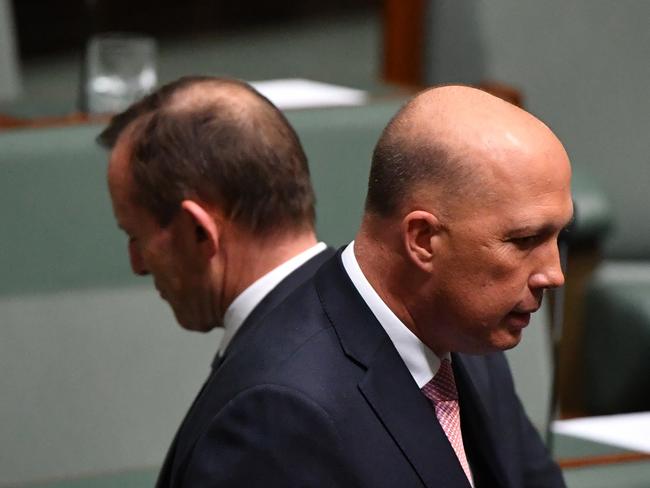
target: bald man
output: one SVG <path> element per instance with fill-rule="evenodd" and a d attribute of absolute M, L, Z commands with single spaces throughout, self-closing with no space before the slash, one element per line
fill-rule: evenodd
<path fill-rule="evenodd" d="M 532 314 L 540 307 L 544 291 L 564 284 L 556 241 L 573 216 L 569 161 L 563 146 L 547 126 L 527 112 L 485 93 L 468 87 L 436 87 L 417 96 L 394 117 L 381 136 L 374 153 L 364 216 L 357 238 L 265 318 L 263 326 L 254 326 L 229 364 L 233 378 L 228 389 L 212 397 L 216 413 L 195 436 L 193 448 L 214 460 L 211 464 L 187 457 L 180 486 L 431 487 L 457 488 L 480 487 L 564 487 L 562 476 L 521 407 L 503 351 L 518 344 Z"/>

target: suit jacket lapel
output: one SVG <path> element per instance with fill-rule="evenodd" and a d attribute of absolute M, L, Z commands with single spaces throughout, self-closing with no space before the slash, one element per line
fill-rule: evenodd
<path fill-rule="evenodd" d="M 359 384 L 360 391 L 425 485 L 433 487 L 437 486 L 469 488 L 469 483 L 454 452 L 436 418 L 434 409 L 420 391 L 394 346 L 383 329 L 352 284 L 337 257 L 326 264 L 316 275 L 316 286 L 325 311 L 333 325 L 346 355 L 365 369 L 366 373 Z"/>
<path fill-rule="evenodd" d="M 247 336 L 258 322 L 269 312 L 279 305 L 289 294 L 308 279 L 312 277 L 317 270 L 330 258 L 335 254 L 335 250 L 329 247 L 313 257 L 291 273 L 284 279 L 260 301 L 243 323 L 233 338 L 225 353 L 226 357 L 234 353 L 245 345 Z M 213 362 L 213 366 L 222 360 L 217 354 Z"/>
<path fill-rule="evenodd" d="M 198 393 L 180 425 L 168 450 L 156 483 L 156 488 L 160 488 L 172 486 L 174 470 L 172 469 L 175 465 L 176 452 L 178 451 L 179 438 L 194 409 L 210 381 L 214 375 L 216 369 L 221 362 L 221 358 L 217 357 L 213 363 L 211 372 Z"/>
<path fill-rule="evenodd" d="M 435 487 L 441 486 L 470 488 L 469 483 L 454 452 L 437 420 L 433 407 L 421 392 L 392 344 L 389 342 L 378 351 L 363 380 L 359 386 L 366 399 L 426 486 Z"/>
<path fill-rule="evenodd" d="M 514 486 L 513 481 L 508 479 L 503 458 L 497 442 L 497 434 L 486 400 L 491 398 L 489 379 L 482 357 L 459 354 L 453 354 L 452 363 L 458 391 L 461 410 L 461 420 L 466 449 L 475 469 L 479 466 L 483 467 L 476 481 L 483 479 L 483 486 L 506 487 Z"/>
<path fill-rule="evenodd" d="M 312 276 L 325 261 L 334 255 L 335 249 L 328 248 L 306 262 L 286 277 L 272 290 L 265 297 L 251 312 L 233 338 L 224 356 L 216 355 L 212 363 L 212 371 L 193 403 L 180 427 L 167 455 L 156 487 L 174 486 L 180 467 L 188 455 L 204 427 L 202 402 L 198 401 L 211 382 L 218 381 L 221 367 L 226 368 L 230 359 L 235 356 L 237 351 L 245 347 L 247 337 L 252 334 L 257 323 L 263 328 L 262 318 L 280 303 L 294 290 Z"/>

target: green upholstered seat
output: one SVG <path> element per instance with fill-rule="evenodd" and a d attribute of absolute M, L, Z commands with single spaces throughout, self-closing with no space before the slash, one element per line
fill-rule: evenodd
<path fill-rule="evenodd" d="M 600 414 L 646 410 L 650 409 L 650 262 L 624 262 L 606 261 L 596 272 L 587 291 L 585 317 L 585 355 L 584 359 L 586 401 L 590 414 Z"/>
<path fill-rule="evenodd" d="M 575 207 L 575 224 L 571 230 L 570 243 L 575 244 L 601 242 L 606 238 L 613 224 L 612 212 L 609 200 L 602 189 L 585 169 L 576 165 L 573 169 L 572 190 Z"/>

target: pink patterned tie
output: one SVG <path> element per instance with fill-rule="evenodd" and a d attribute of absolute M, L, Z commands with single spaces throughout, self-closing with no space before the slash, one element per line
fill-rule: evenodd
<path fill-rule="evenodd" d="M 457 391 L 450 361 L 447 359 L 443 359 L 439 369 L 434 378 L 422 387 L 422 391 L 427 398 L 431 401 L 435 409 L 436 415 L 469 481 L 473 486 L 473 480 L 465 452 L 463 442 L 460 424 L 460 414 Z"/>

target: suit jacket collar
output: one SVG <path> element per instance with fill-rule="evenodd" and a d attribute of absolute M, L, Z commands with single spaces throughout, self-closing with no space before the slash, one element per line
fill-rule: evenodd
<path fill-rule="evenodd" d="M 315 278 L 316 288 L 325 312 L 333 326 L 344 352 L 350 359 L 367 370 L 359 384 L 359 389 L 426 486 L 469 487 L 469 483 L 457 458 L 435 416 L 435 411 L 421 392 L 389 338 L 354 287 L 342 266 L 339 252 L 336 258 L 331 260 L 320 269 Z M 512 486 L 505 481 L 501 462 L 495 450 L 494 434 L 483 435 L 485 427 L 491 424 L 483 398 L 489 398 L 489 385 L 487 378 L 479 376 L 476 384 L 464 365 L 465 357 L 455 354 L 453 359 L 454 369 L 460 374 L 457 380 L 461 385 L 462 402 L 467 405 L 467 416 L 473 418 L 467 427 L 477 433 L 471 438 L 478 441 L 477 450 L 485 454 L 487 464 L 494 475 L 488 478 L 500 481 L 496 486 Z M 473 368 L 472 373 L 482 373 L 480 368 Z"/>
<path fill-rule="evenodd" d="M 223 358 L 217 353 L 212 364 L 213 369 L 217 367 L 230 355 L 242 347 L 246 342 L 244 338 L 248 335 L 253 325 L 278 305 L 301 283 L 305 281 L 313 275 L 323 263 L 333 256 L 336 251 L 332 248 L 328 247 L 308 260 L 286 277 L 267 294 L 251 312 L 242 324 L 226 350 Z"/>
<path fill-rule="evenodd" d="M 202 426 L 201 397 L 211 382 L 216 380 L 220 369 L 227 366 L 228 360 L 235 356 L 237 351 L 245 347 L 247 340 L 255 326 L 269 312 L 278 305 L 295 289 L 312 276 L 321 265 L 334 255 L 335 250 L 329 247 L 310 259 L 283 279 L 253 310 L 245 320 L 229 345 L 224 356 L 217 354 L 212 363 L 212 371 L 190 408 L 177 433 L 170 447 L 158 479 L 156 486 L 160 488 L 176 485 L 179 468 L 185 460 L 200 434 Z"/>

